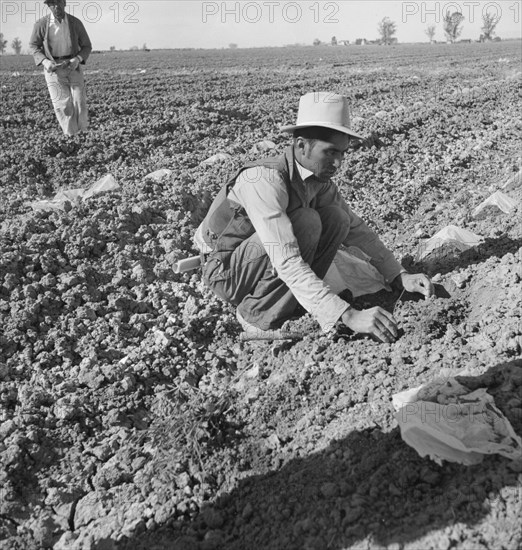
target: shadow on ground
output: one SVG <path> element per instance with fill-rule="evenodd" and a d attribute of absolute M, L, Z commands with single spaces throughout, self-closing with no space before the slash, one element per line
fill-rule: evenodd
<path fill-rule="evenodd" d="M 488 548 L 488 533 L 468 531 L 484 520 L 498 503 L 517 510 L 517 469 L 509 460 L 496 456 L 486 457 L 482 463 L 471 467 L 447 463 L 441 467 L 428 459 L 422 459 L 402 441 L 397 427 L 386 434 L 379 428 L 353 432 L 322 451 L 305 457 L 289 459 L 279 470 L 262 475 L 257 475 L 241 480 L 231 492 L 220 496 L 212 505 L 206 505 L 193 520 L 178 520 L 153 532 L 146 532 L 118 544 L 119 549 L 147 549 L 206 550 L 223 548 L 230 549 L 342 549 L 367 540 L 374 547 L 396 543 L 400 545 L 427 537 L 431 548 L 454 546 L 448 535 L 435 532 L 457 524 L 467 532 L 462 537 L 474 542 L 473 548 Z M 518 433 L 522 433 L 522 420 L 510 412 L 507 403 L 520 393 L 522 374 L 522 359 L 491 368 L 483 376 L 462 378 L 470 387 L 486 387 Z M 495 527 L 490 527 L 491 537 L 506 537 L 515 526 L 506 525 L 504 534 L 494 533 Z"/>

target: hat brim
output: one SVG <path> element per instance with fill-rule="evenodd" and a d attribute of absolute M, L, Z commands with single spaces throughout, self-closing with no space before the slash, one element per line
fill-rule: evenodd
<path fill-rule="evenodd" d="M 365 138 L 350 129 L 343 126 L 321 122 L 308 122 L 303 124 L 282 126 L 280 129 L 281 132 L 290 133 L 297 129 L 319 126 L 318 127 L 328 128 L 348 135 L 359 139 L 364 140 Z"/>

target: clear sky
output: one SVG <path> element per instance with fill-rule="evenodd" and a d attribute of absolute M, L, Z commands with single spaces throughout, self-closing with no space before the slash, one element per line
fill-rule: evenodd
<path fill-rule="evenodd" d="M 377 24 L 385 15 L 397 24 L 397 37 L 400 42 L 426 42 L 425 29 L 430 25 L 436 25 L 436 40 L 443 41 L 442 18 L 446 11 L 461 11 L 465 18 L 461 38 L 478 39 L 484 11 L 496 13 L 500 18 L 495 34 L 503 38 L 522 38 L 522 0 L 474 1 L 400 1 L 390 0 L 284 1 L 270 0 L 248 1 L 148 0 L 68 0 L 67 11 L 83 20 L 96 50 L 105 50 L 115 45 L 116 49 L 147 46 L 152 49 L 161 48 L 223 48 L 234 42 L 240 47 L 280 46 L 297 43 L 311 44 L 315 38 L 328 43 L 332 36 L 354 42 L 356 38 L 377 39 Z M 8 42 L 8 54 L 13 37 L 20 37 L 25 52 L 34 22 L 49 12 L 42 1 L 1 0 L 1 31 Z"/>

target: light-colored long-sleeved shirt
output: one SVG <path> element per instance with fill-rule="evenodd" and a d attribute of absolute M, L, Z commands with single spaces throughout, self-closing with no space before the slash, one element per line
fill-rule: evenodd
<path fill-rule="evenodd" d="M 70 17 L 66 13 L 61 23 L 51 13 L 49 23 L 48 37 L 50 50 L 54 58 L 55 57 L 66 57 L 71 55 L 72 49 L 68 18 Z"/>
<path fill-rule="evenodd" d="M 330 291 L 329 287 L 316 275 L 300 255 L 298 243 L 293 231 L 291 222 L 286 212 L 289 202 L 287 187 L 280 174 L 272 168 L 254 167 L 241 172 L 227 197 L 242 206 L 264 245 L 273 267 L 282 281 L 286 284 L 300 304 L 318 321 L 324 331 L 328 331 L 334 327 L 349 306 L 346 302 Z M 350 217 L 350 231 L 343 245 L 348 246 L 356 246 L 371 257 L 371 262 L 387 280 L 391 281 L 404 270 L 392 254 L 363 220 L 352 211 L 341 196 L 336 186 L 331 181 L 321 182 L 309 171 L 296 162 L 295 164 L 300 176 L 302 186 L 309 203 L 316 198 L 315 209 L 332 205 L 340 206 Z M 201 233 L 201 226 L 195 236 L 196 244 L 204 253 L 209 251 Z"/>

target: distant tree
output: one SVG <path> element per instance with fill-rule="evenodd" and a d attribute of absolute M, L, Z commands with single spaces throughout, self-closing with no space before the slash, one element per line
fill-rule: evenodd
<path fill-rule="evenodd" d="M 482 28 L 483 34 L 482 36 L 484 41 L 492 40 L 495 33 L 495 29 L 500 20 L 500 16 L 495 15 L 490 12 L 485 12 L 482 16 L 483 24 Z"/>
<path fill-rule="evenodd" d="M 21 41 L 17 36 L 13 41 L 11 45 L 16 55 L 20 55 L 20 54 L 22 50 L 22 43 Z"/>
<path fill-rule="evenodd" d="M 461 25 L 464 20 L 464 16 L 459 12 L 455 12 L 451 14 L 448 9 L 443 19 L 443 29 L 448 41 L 452 42 L 453 44 L 463 31 Z"/>
<path fill-rule="evenodd" d="M 114 52 L 116 50 L 115 46 L 111 46 L 110 48 L 110 52 Z"/>
<path fill-rule="evenodd" d="M 5 52 L 7 45 L 8 42 L 4 37 L 3 33 L 0 33 L 0 54 L 2 54 Z"/>
<path fill-rule="evenodd" d="M 148 49 L 146 43 L 144 43 L 142 47 L 142 51 L 143 49 L 144 51 Z"/>
<path fill-rule="evenodd" d="M 137 46 L 133 46 L 129 49 L 132 51 L 137 51 L 139 48 Z"/>
<path fill-rule="evenodd" d="M 313 42 L 314 47 L 315 46 L 317 46 L 321 45 L 321 41 L 317 38 L 315 38 Z"/>
<path fill-rule="evenodd" d="M 396 23 L 392 21 L 387 17 L 384 17 L 379 23 L 378 27 L 378 31 L 381 38 L 381 42 L 386 45 L 392 44 L 392 38 L 396 31 Z"/>
<path fill-rule="evenodd" d="M 238 47 L 239 46 L 235 43 L 230 43 L 229 46 L 230 49 L 237 49 Z"/>
<path fill-rule="evenodd" d="M 338 44 L 336 37 L 337 36 L 333 36 L 331 39 L 331 45 L 333 46 L 337 46 Z"/>
<path fill-rule="evenodd" d="M 433 43 L 435 34 L 436 33 L 436 29 L 435 25 L 429 25 L 425 31 L 425 34 L 428 36 L 430 43 Z"/>

